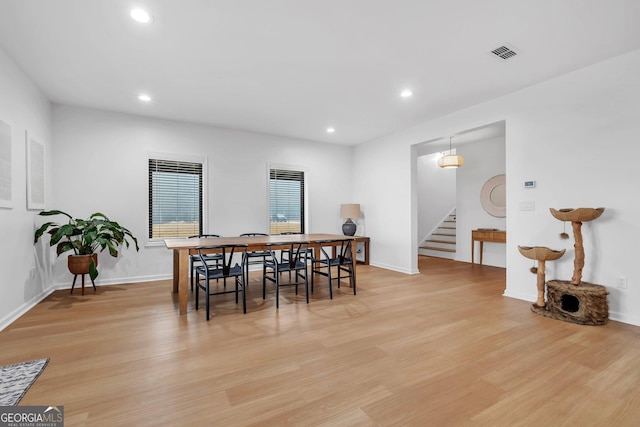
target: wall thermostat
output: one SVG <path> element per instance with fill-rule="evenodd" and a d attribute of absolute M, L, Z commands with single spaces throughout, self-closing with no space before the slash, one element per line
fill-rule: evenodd
<path fill-rule="evenodd" d="M 524 188 L 534 188 L 535 186 L 535 181 L 533 180 L 529 180 L 531 181 L 525 181 L 524 184 Z"/>

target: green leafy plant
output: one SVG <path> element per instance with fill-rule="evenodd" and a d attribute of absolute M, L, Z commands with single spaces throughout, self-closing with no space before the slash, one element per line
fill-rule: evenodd
<path fill-rule="evenodd" d="M 73 251 L 75 255 L 89 255 L 108 249 L 109 254 L 114 257 L 118 257 L 118 248 L 123 245 L 129 247 L 132 241 L 137 251 L 139 251 L 138 241 L 129 230 L 118 223 L 110 220 L 107 216 L 99 212 L 91 214 L 88 219 L 75 219 L 67 213 L 59 210 L 51 210 L 38 213 L 42 216 L 48 216 L 63 215 L 69 218 L 68 222 L 64 224 L 53 222 L 46 222 L 35 232 L 34 245 L 45 232 L 50 234 L 50 247 L 56 246 L 56 252 L 58 256 L 67 251 Z M 96 263 L 92 261 L 89 267 L 89 274 L 92 280 L 98 276 Z"/>

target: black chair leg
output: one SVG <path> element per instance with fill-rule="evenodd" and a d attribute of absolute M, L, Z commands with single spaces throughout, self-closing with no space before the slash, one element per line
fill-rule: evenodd
<path fill-rule="evenodd" d="M 194 287 L 194 274 L 193 261 L 190 254 L 189 259 L 189 270 L 191 275 L 190 280 L 190 284 L 191 290 L 193 293 Z"/>
<path fill-rule="evenodd" d="M 277 268 L 274 272 L 274 274 L 276 291 L 276 309 L 279 309 L 279 274 L 277 270 Z"/>
<path fill-rule="evenodd" d="M 356 295 L 356 281 L 354 276 L 354 272 L 353 269 L 355 269 L 355 263 L 353 263 L 351 269 L 352 267 L 351 274 L 351 282 L 353 289 L 354 295 Z"/>
<path fill-rule="evenodd" d="M 208 277 L 206 277 L 206 318 L 208 322 L 210 319 L 210 281 Z"/>
<path fill-rule="evenodd" d="M 311 292 L 313 292 L 314 288 L 314 280 L 315 272 L 313 262 L 312 260 L 311 265 Z"/>
<path fill-rule="evenodd" d="M 195 309 L 198 310 L 199 306 L 199 290 L 200 292 L 199 280 L 195 290 L 196 291 L 195 300 Z M 198 273 L 196 271 L 196 277 L 198 280 L 199 276 Z"/>
<path fill-rule="evenodd" d="M 244 276 L 243 275 L 242 282 L 242 295 L 243 309 L 243 313 L 246 314 L 246 281 Z"/>
<path fill-rule="evenodd" d="M 263 286 L 263 301 L 266 297 L 266 267 L 264 270 L 262 282 Z"/>

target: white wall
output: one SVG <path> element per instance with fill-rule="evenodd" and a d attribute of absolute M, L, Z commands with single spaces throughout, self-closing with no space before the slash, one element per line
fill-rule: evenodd
<path fill-rule="evenodd" d="M 479 228 L 489 228 L 506 229 L 506 218 L 499 218 L 489 215 L 482 207 L 480 196 L 483 185 L 491 177 L 505 173 L 505 138 L 495 138 L 466 144 L 457 150 L 465 159 L 464 165 L 457 170 L 457 231 L 456 260 L 460 261 L 471 262 L 471 247 L 470 242 L 471 230 Z M 498 243 L 485 243 L 483 253 L 483 264 L 501 267 L 506 267 L 506 246 Z M 479 263 L 479 243 L 476 243 L 475 260 Z"/>
<path fill-rule="evenodd" d="M 411 150 L 407 143 L 395 146 L 393 139 L 384 138 L 356 147 L 354 154 L 354 200 L 358 200 L 366 217 L 367 235 L 371 237 L 370 248 L 370 264 L 381 267 L 411 274 L 417 274 L 417 209 L 411 211 L 412 202 L 417 205 L 416 191 L 412 191 L 412 187 L 417 188 L 416 167 L 411 161 L 412 155 L 416 156 L 416 149 Z"/>
<path fill-rule="evenodd" d="M 570 279 L 573 266 L 572 242 L 558 239 L 563 225 L 549 214 L 548 208 L 585 207 L 607 207 L 601 219 L 584 226 L 586 261 L 583 280 L 608 286 L 609 293 L 610 318 L 640 326 L 640 280 L 635 264 L 637 256 L 636 244 L 640 239 L 640 200 L 637 196 L 640 123 L 640 51 L 634 51 L 493 100 L 356 147 L 354 155 L 354 195 L 367 209 L 367 230 L 372 242 L 371 260 L 373 264 L 386 265 L 401 271 L 415 271 L 417 260 L 415 238 L 417 231 L 415 193 L 412 162 L 413 144 L 504 120 L 506 124 L 507 232 L 507 296 L 534 301 L 536 292 L 535 277 L 528 271 L 532 263 L 519 254 L 517 245 L 543 245 L 555 249 L 568 248 L 564 258 L 547 266 L 547 278 Z M 518 207 L 521 200 L 534 200 L 535 211 L 520 211 Z M 617 289 L 615 284 L 618 276 L 628 277 L 628 290 Z M 528 178 L 538 181 L 535 189 L 525 189 L 519 184 Z"/>
<path fill-rule="evenodd" d="M 51 106 L 47 99 L 23 72 L 0 49 L 0 119 L 11 126 L 12 148 L 11 176 L 12 182 L 12 208 L 0 208 L 0 271 L 0 331 L 52 290 L 50 281 L 44 275 L 46 270 L 40 270 L 36 274 L 36 253 L 41 260 L 43 253 L 36 252 L 36 248 L 33 244 L 35 211 L 26 209 L 26 131 L 45 147 L 45 170 L 46 200 L 52 200 L 51 183 Z"/>
<path fill-rule="evenodd" d="M 440 153 L 434 153 L 417 157 L 417 179 L 418 221 L 418 242 L 422 242 L 442 220 L 456 205 L 456 169 L 442 169 L 437 164 L 438 159 L 443 155 Z"/>
<path fill-rule="evenodd" d="M 300 166 L 308 171 L 307 186 L 309 217 L 308 232 L 341 232 L 340 203 L 352 202 L 352 147 L 315 143 L 272 136 L 67 106 L 54 105 L 53 118 L 55 204 L 48 207 L 64 210 L 76 216 L 85 216 L 98 210 L 130 229 L 142 244 L 140 252 L 125 249 L 117 260 L 103 253 L 100 258 L 100 275 L 96 284 L 133 282 L 171 277 L 172 255 L 164 246 L 144 247 L 148 209 L 147 152 L 191 154 L 208 156 L 208 232 L 228 236 L 235 236 L 245 232 L 268 232 L 267 164 Z M 71 278 L 62 259 L 54 264 L 54 282 L 61 286 L 69 286 Z"/>

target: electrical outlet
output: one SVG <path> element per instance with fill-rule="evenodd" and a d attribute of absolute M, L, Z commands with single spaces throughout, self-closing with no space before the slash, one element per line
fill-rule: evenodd
<path fill-rule="evenodd" d="M 622 289 L 626 289 L 627 287 L 627 277 L 621 276 L 620 275 L 617 279 L 617 287 Z"/>

